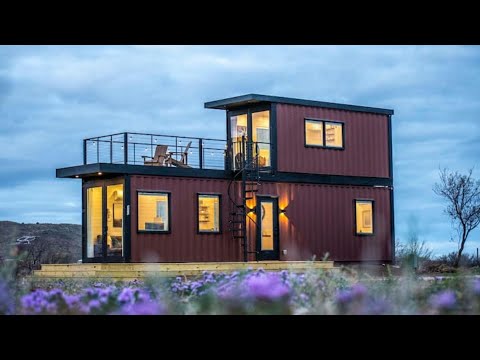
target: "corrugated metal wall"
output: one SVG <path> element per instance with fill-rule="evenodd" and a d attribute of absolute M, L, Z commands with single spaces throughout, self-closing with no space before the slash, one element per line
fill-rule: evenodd
<path fill-rule="evenodd" d="M 338 261 L 359 261 L 364 260 L 391 261 L 390 206 L 390 190 L 382 188 L 339 186 L 284 183 L 262 183 L 258 195 L 270 195 L 279 196 L 279 208 L 286 208 L 286 215 L 280 215 L 280 260 L 308 260 L 315 254 L 318 260 L 327 252 L 331 254 L 329 258 Z M 227 191 L 228 181 L 211 179 L 174 178 L 146 176 L 132 176 L 131 183 L 131 222 L 132 262 L 162 261 L 166 262 L 209 261 L 242 261 L 242 253 L 238 242 L 233 240 L 228 230 L 228 214 L 229 208 Z M 137 234 L 137 190 L 163 190 L 171 192 L 171 234 Z M 196 226 L 196 192 L 214 192 L 222 194 L 222 233 L 217 235 L 198 235 Z M 375 228 L 374 236 L 354 236 L 354 198 L 365 198 L 375 200 L 374 224 Z M 255 235 L 250 231 L 250 238 L 249 250 L 255 250 Z M 287 249 L 287 255 L 282 255 L 282 249 Z M 254 260 L 253 253 L 249 260 Z M 253 223 L 249 222 L 251 231 Z"/>
<path fill-rule="evenodd" d="M 282 183 L 263 183 L 257 195 L 279 195 L 279 209 L 286 208 L 286 213 L 279 216 L 280 238 L 280 260 L 304 260 L 311 259 L 314 254 L 317 260 L 321 259 L 325 253 L 329 252 L 329 258 L 338 261 L 391 261 L 390 193 L 390 189 L 382 188 Z M 374 200 L 374 236 L 355 236 L 354 199 L 358 198 Z M 255 250 L 254 223 L 249 221 L 249 250 Z M 287 255 L 282 254 L 283 249 L 287 249 Z M 250 260 L 255 260 L 253 254 Z"/>
<path fill-rule="evenodd" d="M 148 176 L 131 176 L 131 244 L 132 262 L 193 262 L 216 261 L 238 261 L 240 257 L 240 247 L 234 243 L 228 231 L 228 198 L 227 191 L 228 181 L 222 180 L 160 177 Z M 162 190 L 171 192 L 171 234 L 153 234 L 137 233 L 137 190 Z M 222 234 L 197 234 L 197 204 L 196 197 L 198 192 L 222 193 L 222 207 L 221 211 L 222 221 Z"/>
<path fill-rule="evenodd" d="M 278 171 L 338 175 L 377 177 L 389 177 L 388 124 L 386 115 L 322 108 L 283 104 L 277 104 L 277 143 Z M 330 120 L 344 121 L 345 137 L 345 150 L 339 150 L 305 147 L 304 122 L 305 117 Z"/>

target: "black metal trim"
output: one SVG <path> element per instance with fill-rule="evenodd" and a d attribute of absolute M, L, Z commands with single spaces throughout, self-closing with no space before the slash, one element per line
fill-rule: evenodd
<path fill-rule="evenodd" d="M 107 205 L 107 185 L 105 181 L 104 180 L 102 187 L 102 258 L 107 259 L 107 253 L 108 244 L 107 246 L 108 230 L 108 225 L 107 220 L 108 222 Z"/>
<path fill-rule="evenodd" d="M 338 175 L 329 175 L 313 174 L 297 173 L 279 172 L 274 175 L 266 174 L 262 174 L 262 181 L 267 182 L 278 182 L 297 183 L 316 184 L 335 185 L 358 186 L 383 186 L 387 187 L 392 185 L 392 180 L 387 178 L 369 177 L 350 176 Z"/>
<path fill-rule="evenodd" d="M 277 103 L 272 103 L 270 107 L 270 127 L 271 131 L 270 136 L 270 152 L 271 150 L 270 159 L 271 171 L 274 173 L 278 170 L 278 156 L 277 151 L 278 147 L 277 136 Z"/>
<path fill-rule="evenodd" d="M 280 240 L 279 221 L 278 196 L 260 195 L 256 195 L 256 212 L 257 216 L 256 237 L 255 243 L 256 255 L 256 261 L 269 260 L 280 260 Z M 261 250 L 261 228 L 262 226 L 260 217 L 261 215 L 261 206 L 262 202 L 271 202 L 273 205 L 273 222 L 274 220 L 273 229 L 273 237 L 274 235 L 273 244 L 273 250 Z"/>
<path fill-rule="evenodd" d="M 124 245 L 123 253 L 126 263 L 131 261 L 131 179 L 130 175 L 125 175 L 124 178 L 124 236 L 123 247 Z M 128 208 L 130 211 L 127 211 Z"/>
<path fill-rule="evenodd" d="M 375 201 L 374 199 L 356 198 L 354 200 L 354 235 L 363 237 L 370 236 L 375 236 L 376 225 L 375 216 Z M 370 202 L 372 207 L 372 225 L 373 229 L 372 233 L 358 233 L 357 225 L 356 208 L 357 202 Z"/>
<path fill-rule="evenodd" d="M 56 169 L 56 178 L 74 178 L 77 176 L 84 178 L 85 177 L 99 177 L 98 173 L 122 175 L 126 174 L 135 175 L 146 175 L 167 176 L 178 177 L 176 176 L 186 177 L 209 178 L 219 178 L 230 179 L 230 175 L 223 170 L 188 168 L 165 167 L 155 166 L 133 165 L 102 163 L 97 163 L 93 164 L 89 164 Z"/>
<path fill-rule="evenodd" d="M 74 168 L 57 169 L 57 173 L 69 172 L 69 176 L 56 176 L 59 177 L 73 177 L 77 174 L 82 176 L 82 178 L 88 178 L 99 177 L 96 175 L 91 175 L 91 166 L 94 165 L 104 173 L 103 177 L 109 175 L 116 176 L 121 174 L 136 175 L 166 176 L 192 178 L 207 178 L 225 180 L 232 180 L 234 172 L 214 170 L 184 169 L 167 168 L 162 170 L 179 170 L 174 172 L 164 171 L 160 171 L 157 173 L 152 173 L 151 169 L 160 167 L 154 167 L 138 165 L 98 164 L 91 164 L 91 165 L 72 167 Z M 301 173 L 281 172 L 277 172 L 273 174 L 267 173 L 262 173 L 262 181 L 269 182 L 278 182 L 301 183 L 339 185 L 364 186 L 393 186 L 392 179 L 380 177 L 347 176 L 343 175 L 336 175 Z M 183 172 L 182 170 L 198 170 L 194 172 L 188 171 Z M 107 165 L 104 167 L 96 165 Z"/>
<path fill-rule="evenodd" d="M 392 257 L 391 261 L 394 265 L 395 261 L 395 241 L 396 243 L 395 234 L 395 229 L 394 206 L 394 199 L 393 176 L 393 146 L 392 127 L 391 114 L 388 117 L 388 135 L 389 157 L 389 175 L 392 182 L 390 196 L 390 206 L 391 238 L 391 257 Z"/>
<path fill-rule="evenodd" d="M 391 260 L 392 264 L 395 264 L 395 241 L 396 243 L 395 237 L 395 233 L 394 212 L 394 191 L 393 186 L 390 191 L 390 211 L 391 231 Z"/>
<path fill-rule="evenodd" d="M 196 206 L 197 204 L 196 210 L 197 216 L 196 214 L 197 234 L 200 235 L 214 235 L 221 234 L 223 233 L 222 222 L 222 195 L 223 194 L 219 193 L 197 192 L 196 197 Z M 219 209 L 218 213 L 219 219 L 219 231 L 200 231 L 199 226 L 199 198 L 201 195 L 208 196 L 214 196 L 218 197 L 219 201 Z"/>
<path fill-rule="evenodd" d="M 87 259 L 87 210 L 86 206 L 87 202 L 87 183 L 83 178 L 82 181 L 82 263 L 86 261 Z"/>
<path fill-rule="evenodd" d="M 324 119 L 319 119 L 315 118 L 305 117 L 304 120 L 304 148 L 318 148 L 330 150 L 345 150 L 345 123 L 341 121 Z M 326 145 L 326 131 L 325 127 L 327 123 L 332 124 L 341 124 L 342 128 L 342 147 L 330 146 Z M 312 122 L 318 122 L 322 124 L 322 139 L 323 145 L 307 144 L 306 123 L 307 121 Z"/>
<path fill-rule="evenodd" d="M 316 107 L 328 108 L 342 110 L 361 112 L 384 114 L 385 115 L 393 115 L 394 111 L 390 109 L 379 108 L 346 104 L 335 103 L 293 98 L 255 94 L 247 94 L 245 95 L 228 98 L 207 102 L 204 103 L 204 107 L 210 109 L 229 109 L 244 106 L 249 106 L 261 102 L 280 103 Z"/>
<path fill-rule="evenodd" d="M 172 226 L 173 220 L 171 216 L 172 211 L 171 208 L 171 191 L 155 190 L 148 190 L 136 189 L 137 200 L 136 203 L 137 207 L 136 226 L 136 230 L 138 234 L 172 234 Z M 159 195 L 157 194 L 167 195 L 168 215 L 168 230 L 139 230 L 139 197 L 140 193 L 147 195 L 152 194 Z"/>
<path fill-rule="evenodd" d="M 82 262 L 87 263 L 122 263 L 126 262 L 124 258 L 123 257 L 115 256 L 110 256 L 106 258 L 99 257 L 87 258 L 84 262 L 82 259 Z"/>

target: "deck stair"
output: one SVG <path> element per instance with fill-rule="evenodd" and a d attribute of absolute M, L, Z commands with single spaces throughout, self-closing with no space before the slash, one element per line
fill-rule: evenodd
<path fill-rule="evenodd" d="M 304 272 L 308 270 L 323 269 L 333 269 L 333 261 L 260 261 L 258 262 L 212 262 L 190 263 L 94 263 L 72 264 L 43 264 L 40 270 L 34 270 L 33 279 L 64 279 L 68 278 L 77 279 L 82 279 L 99 278 L 130 281 L 143 279 L 149 277 L 159 277 L 196 276 L 200 275 L 205 271 L 219 273 L 246 270 L 249 268 L 256 269 L 262 268 L 267 271 L 273 271 L 288 270 L 298 272 Z"/>

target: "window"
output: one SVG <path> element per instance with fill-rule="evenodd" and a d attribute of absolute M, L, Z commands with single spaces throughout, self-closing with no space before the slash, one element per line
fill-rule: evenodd
<path fill-rule="evenodd" d="M 356 235 L 372 235 L 374 231 L 373 205 L 373 200 L 356 200 L 355 203 L 356 225 Z"/>
<path fill-rule="evenodd" d="M 324 145 L 323 138 L 323 121 L 305 120 L 305 129 L 306 145 L 315 146 L 322 146 Z"/>
<path fill-rule="evenodd" d="M 343 124 L 341 123 L 335 123 L 325 122 L 325 144 L 327 147 L 331 147 L 342 148 L 343 146 Z"/>
<path fill-rule="evenodd" d="M 328 148 L 334 148 L 343 149 L 344 145 L 343 138 L 343 123 L 337 122 L 333 122 L 309 119 L 305 119 L 305 146 L 312 146 Z"/>
<path fill-rule="evenodd" d="M 138 231 L 143 232 L 169 232 L 170 230 L 169 220 L 170 216 L 170 194 L 163 192 L 138 192 Z"/>
<path fill-rule="evenodd" d="M 210 194 L 198 194 L 198 233 L 220 233 L 220 195 Z"/>

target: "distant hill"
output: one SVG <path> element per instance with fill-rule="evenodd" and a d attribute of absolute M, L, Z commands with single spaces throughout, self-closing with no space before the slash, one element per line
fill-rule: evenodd
<path fill-rule="evenodd" d="M 23 237 L 25 239 L 35 239 L 31 242 L 37 247 L 47 248 L 49 253 L 61 253 L 62 260 L 70 262 L 75 262 L 81 258 L 81 225 L 73 224 L 35 224 L 19 223 L 8 221 L 0 221 L 0 259 L 6 258 L 11 250 L 13 244 L 18 243 L 17 240 Z M 51 256 L 43 260 L 50 262 L 57 262 L 58 256 Z"/>

